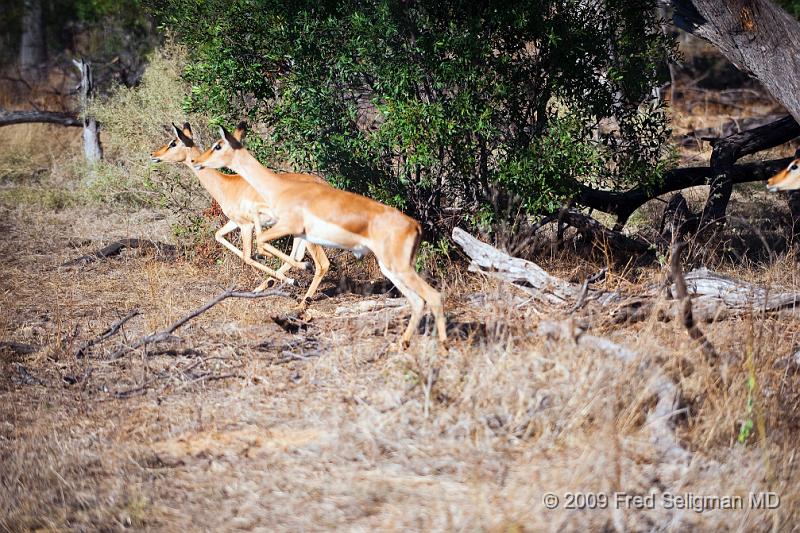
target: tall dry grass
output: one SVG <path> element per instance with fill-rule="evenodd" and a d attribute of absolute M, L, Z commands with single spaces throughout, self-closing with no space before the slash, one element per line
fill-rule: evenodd
<path fill-rule="evenodd" d="M 94 101 L 91 111 L 102 125 L 102 136 L 105 152 L 105 159 L 88 185 L 90 191 L 105 201 L 164 207 L 187 217 L 209 204 L 198 181 L 187 168 L 175 165 L 155 165 L 150 162 L 150 153 L 170 140 L 174 135 L 169 127 L 171 123 L 191 122 L 200 146 L 213 140 L 207 129 L 208 117 L 186 114 L 182 109 L 183 102 L 190 87 L 180 78 L 186 61 L 186 49 L 176 44 L 169 42 L 154 52 L 139 84 L 134 87 L 118 86 L 108 97 Z"/>

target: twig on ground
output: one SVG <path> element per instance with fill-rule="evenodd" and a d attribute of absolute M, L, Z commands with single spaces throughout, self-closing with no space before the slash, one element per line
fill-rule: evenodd
<path fill-rule="evenodd" d="M 586 279 L 581 288 L 576 302 L 567 314 L 570 315 L 584 306 L 587 300 L 589 285 L 605 278 L 608 269 L 604 267 L 599 271 Z"/>
<path fill-rule="evenodd" d="M 692 303 L 688 293 L 686 282 L 683 274 L 680 262 L 680 258 L 682 251 L 685 246 L 683 243 L 673 245 L 670 264 L 670 272 L 676 287 L 677 296 L 681 301 L 681 316 L 683 323 L 692 339 L 698 341 L 703 352 L 707 359 L 712 360 L 718 359 L 718 355 L 714 347 L 696 324 L 693 316 L 692 307 Z"/>
<path fill-rule="evenodd" d="M 122 326 L 128 321 L 142 313 L 137 309 L 133 309 L 124 317 L 118 320 L 112 324 L 97 337 L 86 342 L 75 352 L 75 356 L 80 358 L 86 355 L 86 350 L 92 346 L 106 340 L 119 332 Z"/>
<path fill-rule="evenodd" d="M 169 340 L 173 338 L 172 333 L 192 319 L 197 317 L 224 300 L 228 298 L 246 298 L 250 299 L 259 298 L 270 296 L 288 296 L 287 292 L 280 290 L 271 290 L 259 292 L 241 291 L 237 291 L 229 288 L 212 299 L 202 306 L 181 318 L 165 329 L 143 337 L 141 337 L 128 346 L 123 346 L 110 355 L 110 359 L 114 360 L 120 358 L 128 352 L 144 345 Z"/>
<path fill-rule="evenodd" d="M 173 255 L 177 249 L 174 245 L 151 241 L 146 239 L 131 238 L 127 238 L 113 242 L 93 253 L 89 254 L 64 262 L 61 266 L 66 267 L 83 264 L 118 255 L 126 248 L 139 248 L 151 246 L 164 255 Z"/>

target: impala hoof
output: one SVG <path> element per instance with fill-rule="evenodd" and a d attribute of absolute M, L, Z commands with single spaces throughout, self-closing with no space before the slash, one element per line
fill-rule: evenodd
<path fill-rule="evenodd" d="M 255 292 L 261 292 L 266 289 L 269 289 L 277 285 L 277 281 L 273 278 L 269 278 L 263 282 L 257 287 L 252 291 Z"/>

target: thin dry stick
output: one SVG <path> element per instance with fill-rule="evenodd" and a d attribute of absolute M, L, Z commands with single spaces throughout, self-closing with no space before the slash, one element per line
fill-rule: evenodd
<path fill-rule="evenodd" d="M 88 348 L 105 340 L 116 334 L 126 322 L 140 314 L 139 309 L 133 309 L 124 317 L 118 320 L 112 324 L 97 337 L 85 342 L 75 353 L 76 358 L 84 356 Z"/>
<path fill-rule="evenodd" d="M 184 316 L 164 330 L 142 337 L 136 340 L 130 345 L 122 347 L 109 356 L 111 360 L 118 359 L 130 351 L 147 344 L 168 340 L 172 337 L 172 333 L 192 319 L 200 315 L 227 298 L 246 298 L 251 299 L 269 296 L 288 296 L 287 293 L 281 290 L 271 290 L 259 292 L 241 291 L 237 291 L 230 288 L 215 297 L 199 308 Z"/>
<path fill-rule="evenodd" d="M 586 304 L 588 295 L 589 285 L 605 278 L 608 269 L 604 267 L 596 273 L 586 278 L 581 288 L 576 302 L 573 306 L 566 314 L 570 315 L 576 311 L 581 308 Z"/>
<path fill-rule="evenodd" d="M 681 300 L 681 314 L 683 322 L 691 338 L 699 342 L 701 349 L 708 360 L 716 360 L 718 355 L 714 347 L 696 324 L 693 316 L 692 303 L 689 297 L 686 282 L 681 268 L 680 257 L 685 245 L 684 243 L 678 243 L 672 246 L 671 263 L 671 275 L 676 286 L 677 297 Z"/>

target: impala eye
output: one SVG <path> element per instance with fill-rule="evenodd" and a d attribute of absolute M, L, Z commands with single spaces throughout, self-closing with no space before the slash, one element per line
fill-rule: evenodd
<path fill-rule="evenodd" d="M 790 170 L 794 170 L 793 171 L 798 169 L 798 165 L 797 164 L 793 164 L 790 168 Z"/>
<path fill-rule="evenodd" d="M 219 144 L 215 145 L 214 150 L 220 150 L 222 148 L 221 143 L 217 143 Z"/>
<path fill-rule="evenodd" d="M 169 148 L 174 148 L 176 145 L 176 141 L 174 140 L 169 144 Z"/>

